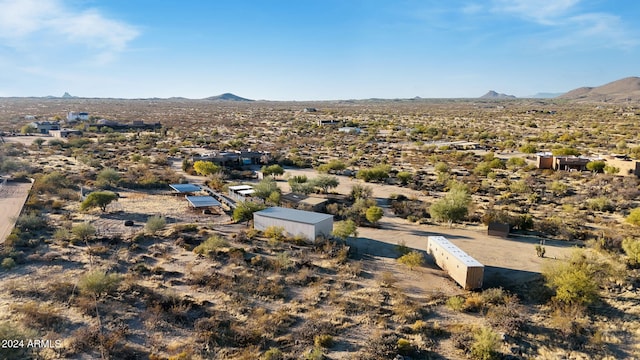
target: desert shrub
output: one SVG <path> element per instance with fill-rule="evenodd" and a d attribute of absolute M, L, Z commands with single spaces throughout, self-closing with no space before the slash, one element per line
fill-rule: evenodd
<path fill-rule="evenodd" d="M 555 290 L 555 294 L 554 299 L 562 304 L 584 306 L 594 303 L 598 298 L 598 291 L 599 287 L 596 272 L 600 272 L 601 270 L 595 260 L 587 257 L 583 251 L 576 251 L 568 262 L 552 263 L 548 263 L 543 270 L 543 275 L 549 288 Z M 602 274 L 597 274 L 601 276 L 604 275 L 604 270 Z"/>
<path fill-rule="evenodd" d="M 8 257 L 3 259 L 1 264 L 2 268 L 3 268 L 8 270 L 14 268 L 16 265 L 16 263 L 14 259 L 10 257 Z"/>
<path fill-rule="evenodd" d="M 523 328 L 525 324 L 525 319 L 523 316 L 523 311 L 516 302 L 509 302 L 504 304 L 492 306 L 488 309 L 485 317 L 490 325 L 501 330 L 508 334 L 515 334 Z"/>
<path fill-rule="evenodd" d="M 304 355 L 303 359 L 306 360 L 322 360 L 325 358 L 322 349 L 319 347 L 314 347 L 313 349 Z"/>
<path fill-rule="evenodd" d="M 414 351 L 414 347 L 409 340 L 403 338 L 399 338 L 397 342 L 397 346 L 398 352 L 402 355 L 409 355 L 413 353 Z"/>
<path fill-rule="evenodd" d="M 117 274 L 108 274 L 102 270 L 93 270 L 80 278 L 78 285 L 78 287 L 83 294 L 98 296 L 109 293 L 115 290 L 120 283 L 122 277 Z"/>
<path fill-rule="evenodd" d="M 40 214 L 36 212 L 30 212 L 32 213 L 20 215 L 16 221 L 16 226 L 20 229 L 24 231 L 32 231 L 41 229 L 47 225 L 46 218 Z"/>
<path fill-rule="evenodd" d="M 448 298 L 446 302 L 446 306 L 450 309 L 456 311 L 463 311 L 465 308 L 465 300 L 463 297 L 459 296 L 453 296 L 449 298 Z"/>
<path fill-rule="evenodd" d="M 262 357 L 262 360 L 283 360 L 285 359 L 284 355 L 281 350 L 280 350 L 276 348 L 271 348 L 265 352 Z"/>
<path fill-rule="evenodd" d="M 625 221 L 630 224 L 637 226 L 640 226 L 640 208 L 637 208 L 632 210 L 626 218 Z"/>
<path fill-rule="evenodd" d="M 543 258 L 545 255 L 546 251 L 545 247 L 539 244 L 536 244 L 535 247 L 536 255 L 541 258 Z"/>
<path fill-rule="evenodd" d="M 197 254 L 205 255 L 210 256 L 218 250 L 222 248 L 229 247 L 228 241 L 222 237 L 218 235 L 213 235 L 199 245 L 195 247 L 193 251 Z"/>
<path fill-rule="evenodd" d="M 365 359 L 393 359 L 397 354 L 397 335 L 390 333 L 378 333 L 368 338 L 366 342 L 360 358 Z"/>
<path fill-rule="evenodd" d="M 55 240 L 60 241 L 68 241 L 71 237 L 71 232 L 66 228 L 59 228 L 54 232 L 53 236 Z"/>
<path fill-rule="evenodd" d="M 474 335 L 474 339 L 470 349 L 472 358 L 479 360 L 490 360 L 499 358 L 498 349 L 500 345 L 499 335 L 489 328 L 483 327 Z"/>
<path fill-rule="evenodd" d="M 405 244 L 407 243 L 403 240 L 400 240 L 395 247 L 396 252 L 401 256 L 408 254 L 412 250 Z"/>
<path fill-rule="evenodd" d="M 322 348 L 330 348 L 332 347 L 334 343 L 333 336 L 327 334 L 323 334 L 321 335 L 316 335 L 314 339 L 314 343 L 315 347 Z"/>
<path fill-rule="evenodd" d="M 90 238 L 96 234 L 96 229 L 91 224 L 87 222 L 83 222 L 72 227 L 71 232 L 77 240 L 87 241 Z"/>
<path fill-rule="evenodd" d="M 0 322 L 0 340 L 4 344 L 4 340 L 13 341 L 22 341 L 25 345 L 16 347 L 8 347 L 2 348 L 1 353 L 3 359 L 10 360 L 15 360 L 28 359 L 32 358 L 31 351 L 26 345 L 26 343 L 29 339 L 33 339 L 37 338 L 36 332 L 32 330 L 21 330 L 15 323 L 5 322 Z"/>
<path fill-rule="evenodd" d="M 63 318 L 58 315 L 58 311 L 53 306 L 36 301 L 23 302 L 17 303 L 11 305 L 11 310 L 16 312 L 22 314 L 22 323 L 29 328 L 45 328 L 50 329 L 56 326 L 62 325 Z"/>
<path fill-rule="evenodd" d="M 609 198 L 605 196 L 600 196 L 600 197 L 589 199 L 586 202 L 588 208 L 594 211 L 611 211 L 614 209 Z"/>
<path fill-rule="evenodd" d="M 625 238 L 622 242 L 622 248 L 627 256 L 628 260 L 631 265 L 636 266 L 640 264 L 640 240 L 635 239 L 631 238 Z"/>
<path fill-rule="evenodd" d="M 414 250 L 398 258 L 398 262 L 407 266 L 408 266 L 412 271 L 414 267 L 418 267 L 423 265 L 424 263 L 424 258 L 422 253 L 418 251 Z"/>
<path fill-rule="evenodd" d="M 163 229 L 166 225 L 166 220 L 164 217 L 160 216 L 152 216 L 147 219 L 146 225 L 145 223 L 145 228 L 150 234 L 154 234 Z"/>
<path fill-rule="evenodd" d="M 276 241 L 280 241 L 284 239 L 284 231 L 285 231 L 284 227 L 280 226 L 269 226 L 263 231 L 264 236 L 272 240 Z"/>

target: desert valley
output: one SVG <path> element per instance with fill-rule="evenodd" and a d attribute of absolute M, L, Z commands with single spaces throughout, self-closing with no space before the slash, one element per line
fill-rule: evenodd
<path fill-rule="evenodd" d="M 230 94 L 204 99 L 111 99 L 70 97 L 0 98 L 0 358 L 5 359 L 629 359 L 640 358 L 640 79 L 633 76 L 599 87 L 577 89 L 555 98 L 517 98 L 493 92 L 477 99 L 377 99 L 303 102 L 252 101 Z M 433 250 L 444 237 L 451 253 Z"/>

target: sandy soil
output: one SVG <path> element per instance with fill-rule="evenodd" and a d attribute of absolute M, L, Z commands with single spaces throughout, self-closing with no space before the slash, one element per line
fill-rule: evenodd
<path fill-rule="evenodd" d="M 485 287 L 502 286 L 506 287 L 515 286 L 534 277 L 541 272 L 545 259 L 537 257 L 534 246 L 540 242 L 539 238 L 523 236 L 512 236 L 506 239 L 487 235 L 487 228 L 483 226 L 456 226 L 452 227 L 415 224 L 401 218 L 396 217 L 388 207 L 382 205 L 385 210 L 385 215 L 380 222 L 380 228 L 359 227 L 358 232 L 359 238 L 352 239 L 348 242 L 360 253 L 387 259 L 394 259 L 398 256 L 394 246 L 403 241 L 408 247 L 427 252 L 427 236 L 445 236 L 463 250 L 486 266 L 485 271 Z M 334 191 L 343 194 L 348 194 L 354 184 L 369 185 L 373 190 L 373 196 L 378 199 L 383 205 L 391 194 L 402 194 L 408 197 L 415 197 L 421 200 L 431 201 L 434 199 L 420 192 L 399 186 L 370 183 L 344 176 L 338 176 L 340 183 Z M 570 255 L 573 245 L 568 242 L 545 240 L 546 258 L 563 259 Z M 436 272 L 424 271 L 425 279 L 419 280 L 442 285 L 442 273 L 431 261 L 428 266 Z M 305 175 L 310 178 L 318 175 L 314 169 L 285 169 L 290 176 Z M 279 185 L 285 192 L 289 191 L 288 183 L 280 180 Z"/>
<path fill-rule="evenodd" d="M 26 200 L 29 192 L 32 186 L 32 183 L 27 183 L 8 182 L 4 186 L 0 186 L 0 243 L 4 242 L 6 238 L 11 232 L 15 224 L 15 220 L 19 215 Z"/>

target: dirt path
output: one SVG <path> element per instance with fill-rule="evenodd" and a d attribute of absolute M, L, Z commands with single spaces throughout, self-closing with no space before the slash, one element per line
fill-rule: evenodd
<path fill-rule="evenodd" d="M 0 187 L 0 244 L 4 243 L 5 239 L 11 232 L 15 224 L 15 220 L 19 215 L 26 200 L 29 192 L 32 186 L 31 182 L 27 183 L 7 182 L 6 184 Z"/>

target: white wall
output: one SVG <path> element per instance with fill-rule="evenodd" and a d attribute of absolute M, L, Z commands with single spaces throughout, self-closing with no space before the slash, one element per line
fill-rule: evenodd
<path fill-rule="evenodd" d="M 296 236 L 301 235 L 313 243 L 318 235 L 329 236 L 333 229 L 333 218 L 328 218 L 316 224 L 309 224 L 290 221 L 281 219 L 277 219 L 270 217 L 265 217 L 255 212 L 254 217 L 254 229 L 262 231 L 271 226 L 279 226 L 284 228 L 286 233 L 291 236 Z"/>

